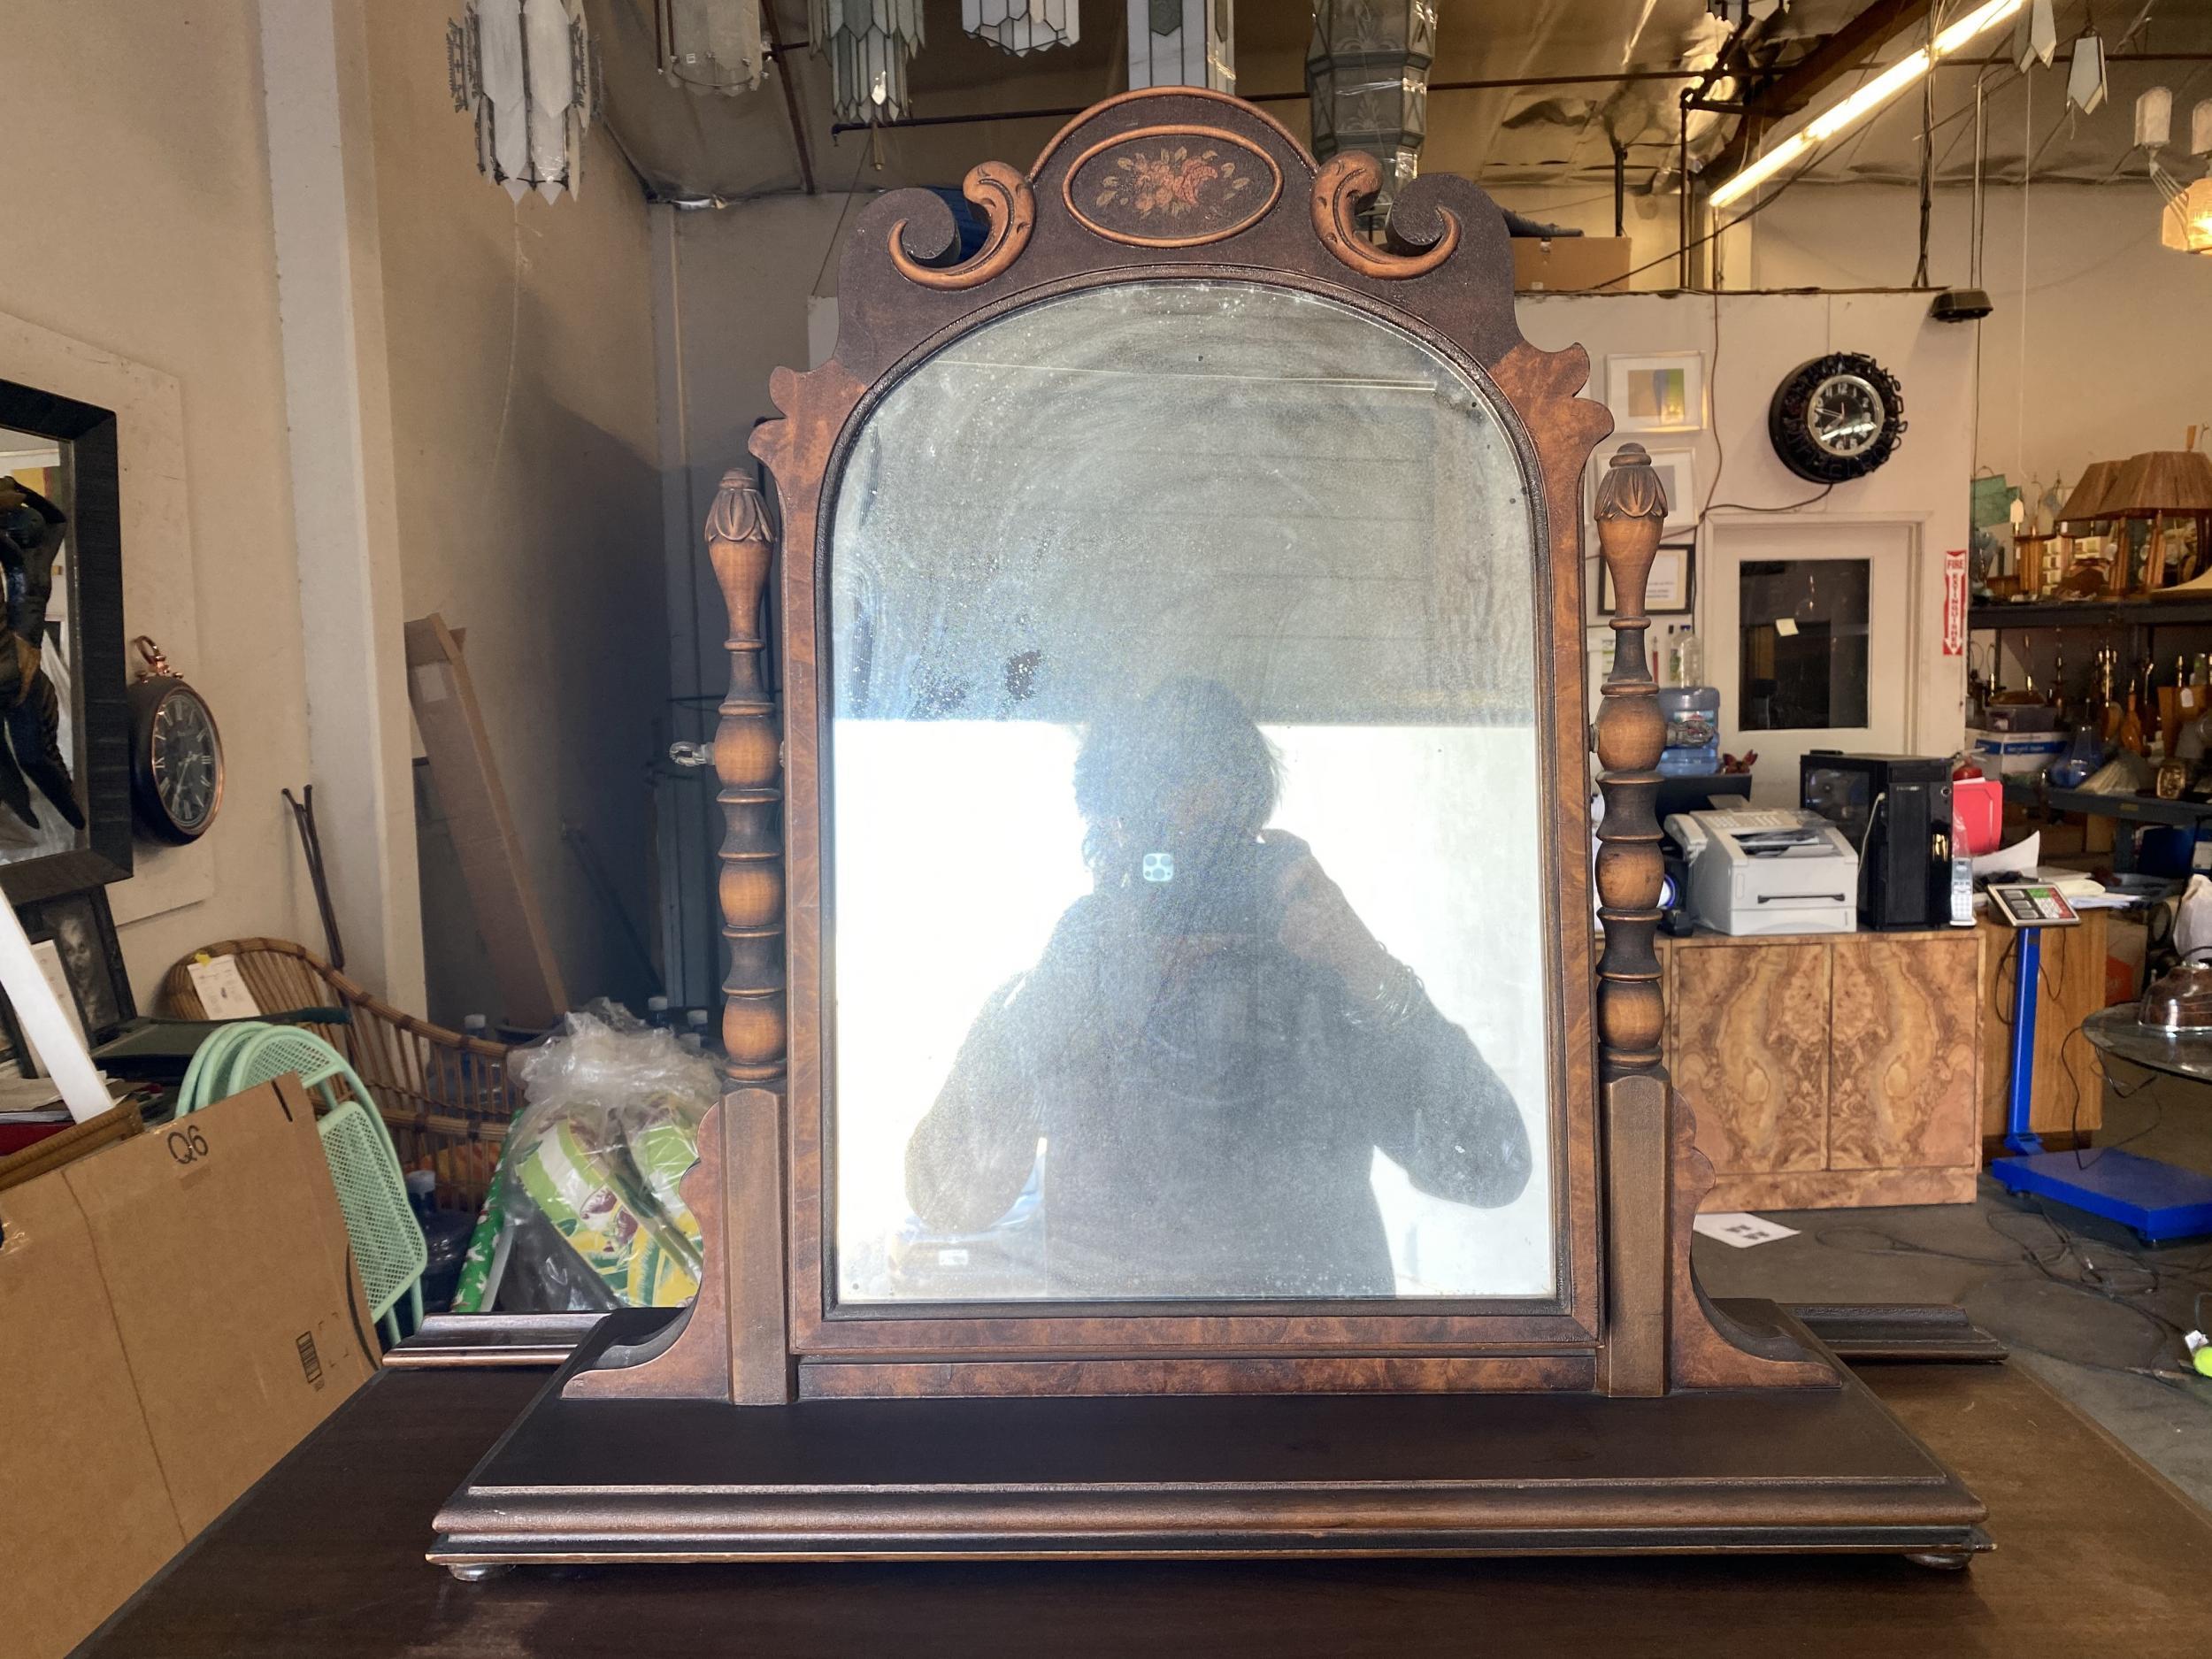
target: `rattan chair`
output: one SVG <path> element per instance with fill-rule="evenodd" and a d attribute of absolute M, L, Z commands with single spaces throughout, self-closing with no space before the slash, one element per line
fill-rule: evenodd
<path fill-rule="evenodd" d="M 520 1090 L 508 1081 L 506 1045 L 449 1031 L 393 1008 L 300 945 L 279 939 L 255 938 L 215 942 L 178 962 L 165 973 L 159 995 L 162 1013 L 184 1019 L 207 1017 L 187 970 L 198 956 L 234 957 L 243 980 L 265 1016 L 319 1008 L 345 1010 L 343 1022 L 296 1022 L 336 1048 L 370 1091 L 403 1167 L 434 1171 L 439 1208 L 476 1212 L 493 1179 L 508 1126 L 522 1103 Z"/>

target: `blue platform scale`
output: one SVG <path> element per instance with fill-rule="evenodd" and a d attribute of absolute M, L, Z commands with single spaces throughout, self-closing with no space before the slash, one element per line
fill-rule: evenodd
<path fill-rule="evenodd" d="M 1992 888 L 1993 907 L 2018 930 L 2005 1156 L 1992 1161 L 1991 1175 L 2014 1193 L 2048 1199 L 2122 1224 L 2149 1244 L 2212 1233 L 2212 1177 L 2116 1148 L 2068 1151 L 2047 1151 L 2031 1125 L 2038 986 L 2040 976 L 2040 936 L 2044 926 L 2070 925 L 2078 919 L 2062 898 L 2055 901 L 2062 918 L 2015 910 Z M 2049 890 L 2038 886 L 2004 890 L 2047 895 Z"/>

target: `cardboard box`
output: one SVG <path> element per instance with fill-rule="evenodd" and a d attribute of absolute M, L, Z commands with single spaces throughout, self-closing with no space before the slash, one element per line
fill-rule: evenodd
<path fill-rule="evenodd" d="M 373 1333 L 308 1097 L 289 1079 L 230 1099 L 172 1125 L 104 1148 L 0 1194 L 0 1398 L 7 1402 L 8 1433 L 0 1439 L 0 1513 L 9 1517 L 0 1583 L 0 1625 L 10 1655 L 65 1654 L 372 1375 L 378 1360 Z"/>
<path fill-rule="evenodd" d="M 1624 281 L 1631 269 L 1630 242 L 1625 238 L 1582 237 L 1543 239 L 1516 237 L 1510 241 L 1517 291 L 1580 291 L 1613 285 L 1615 291 L 1625 291 Z"/>
<path fill-rule="evenodd" d="M 1981 728 L 1968 728 L 1967 734 L 1974 758 L 1981 764 L 1985 774 L 2005 777 L 2037 777 L 2066 752 L 2067 736 L 2057 733 L 2004 733 Z"/>

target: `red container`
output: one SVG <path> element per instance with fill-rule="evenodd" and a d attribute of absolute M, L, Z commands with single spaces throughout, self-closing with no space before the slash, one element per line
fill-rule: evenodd
<path fill-rule="evenodd" d="M 1997 849 L 2001 840 L 2003 804 L 2001 780 L 1993 779 L 1964 779 L 1953 780 L 1954 851 L 1978 856 Z"/>

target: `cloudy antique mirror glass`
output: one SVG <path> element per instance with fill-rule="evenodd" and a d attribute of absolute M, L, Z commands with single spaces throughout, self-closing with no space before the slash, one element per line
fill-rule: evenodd
<path fill-rule="evenodd" d="M 825 908 L 839 918 L 826 1052 L 833 1292 L 838 1302 L 1549 1297 L 1557 1287 L 1540 839 L 1535 517 L 1513 442 L 1484 389 L 1413 335 L 1346 305 L 1279 286 L 1169 280 L 1097 288 L 1032 304 L 956 340 L 887 394 L 846 450 L 824 576 Z"/>

